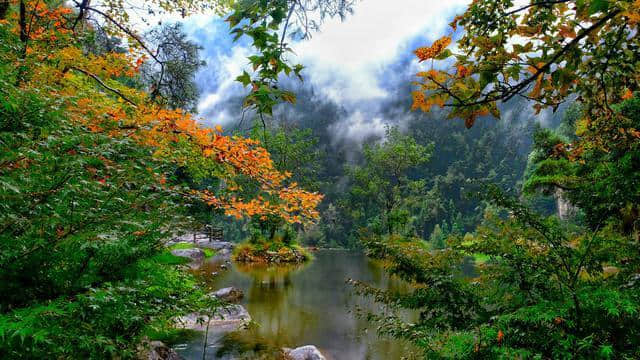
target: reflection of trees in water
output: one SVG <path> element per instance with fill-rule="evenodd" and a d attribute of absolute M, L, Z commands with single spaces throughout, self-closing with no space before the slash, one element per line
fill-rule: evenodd
<path fill-rule="evenodd" d="M 269 342 L 268 340 L 253 333 L 241 332 L 233 332 L 225 335 L 219 343 L 219 347 L 216 353 L 216 357 L 222 359 L 249 360 L 285 360 L 284 355 L 280 350 L 280 346 Z"/>
<path fill-rule="evenodd" d="M 344 282 L 348 278 L 365 281 L 385 289 L 402 291 L 409 286 L 396 277 L 391 277 L 385 272 L 381 263 L 368 260 L 362 253 L 342 251 L 318 251 L 313 262 L 300 266 L 262 266 L 242 264 L 234 264 L 233 269 L 221 273 L 216 277 L 218 286 L 239 286 L 246 292 L 244 303 L 256 324 L 247 330 L 227 335 L 217 343 L 228 356 L 217 355 L 222 359 L 275 359 L 274 354 L 282 347 L 295 347 L 307 344 L 314 344 L 330 359 L 369 359 L 376 360 L 399 359 L 406 353 L 405 345 L 397 340 L 380 338 L 374 329 L 364 332 L 371 324 L 364 319 L 356 317 L 351 311 L 356 304 L 372 310 L 379 305 L 352 292 L 353 288 Z M 244 352 L 243 356 L 237 355 Z"/>
<path fill-rule="evenodd" d="M 303 289 L 293 287 L 292 275 L 300 271 L 306 265 L 258 266 L 238 265 L 238 270 L 251 278 L 251 283 L 248 290 L 248 309 L 257 325 L 248 332 L 246 336 L 255 336 L 264 340 L 269 348 L 295 345 L 302 334 L 315 327 L 317 316 L 313 312 L 305 310 L 300 301 L 303 294 Z"/>

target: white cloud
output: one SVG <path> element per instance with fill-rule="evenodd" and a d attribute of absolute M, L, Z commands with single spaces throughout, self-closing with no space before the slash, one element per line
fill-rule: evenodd
<path fill-rule="evenodd" d="M 206 92 L 201 95 L 198 105 L 199 112 L 207 118 L 207 122 L 213 124 L 227 125 L 234 117 L 229 115 L 224 107 L 229 99 L 242 91 L 242 85 L 234 79 L 242 73 L 243 69 L 247 68 L 247 58 L 250 54 L 250 49 L 244 47 L 238 46 L 234 47 L 230 55 L 218 54 L 211 56 L 206 56 L 206 50 L 203 54 L 208 67 L 198 75 L 201 79 L 195 79 L 203 86 L 208 86 L 207 82 L 212 82 L 216 84 L 215 92 Z"/>
<path fill-rule="evenodd" d="M 323 24 L 320 32 L 313 34 L 310 40 L 297 42 L 291 45 L 296 55 L 290 55 L 291 62 L 304 64 L 307 68 L 303 73 L 306 82 L 311 84 L 321 97 L 328 97 L 347 111 L 342 129 L 333 129 L 336 133 L 360 139 L 373 135 L 381 135 L 384 131 L 383 124 L 393 120 L 379 118 L 370 105 L 398 95 L 393 88 L 394 79 L 404 81 L 419 69 L 417 61 L 406 62 L 406 66 L 398 66 L 399 61 L 409 58 L 416 43 L 426 45 L 451 31 L 448 26 L 454 15 L 463 11 L 469 0 L 363 0 L 356 5 L 354 14 L 348 16 L 343 23 L 338 19 L 330 19 Z M 231 43 L 227 26 L 217 18 L 199 15 L 191 17 L 185 21 L 185 28 L 204 49 L 201 54 L 208 65 L 198 76 L 196 80 L 203 91 L 198 108 L 206 123 L 228 125 L 241 114 L 241 109 L 233 109 L 229 107 L 232 98 L 243 92 L 242 86 L 234 80 L 248 65 L 247 57 L 254 51 L 245 43 Z"/>
<path fill-rule="evenodd" d="M 408 41 L 423 34 L 425 41 L 440 37 L 448 30 L 447 26 L 454 14 L 463 10 L 469 0 L 421 0 L 396 0 L 392 2 L 385 0 L 364 0 L 356 5 L 355 14 L 348 16 L 345 22 L 341 22 L 337 19 L 328 20 L 322 27 L 322 31 L 313 35 L 311 40 L 298 43 L 292 47 L 299 56 L 299 60 L 308 67 L 307 75 L 333 100 L 343 101 L 357 101 L 382 97 L 388 95 L 380 86 L 377 75 L 382 67 L 387 65 L 403 52 L 408 52 L 412 50 L 407 48 Z"/>
<path fill-rule="evenodd" d="M 385 128 L 387 124 L 381 117 L 377 116 L 370 117 L 360 110 L 354 110 L 345 121 L 337 122 L 331 126 L 330 131 L 336 135 L 334 138 L 334 142 L 338 142 L 344 140 L 354 141 L 357 143 L 361 143 L 368 138 L 373 137 L 382 137 L 385 132 Z"/>

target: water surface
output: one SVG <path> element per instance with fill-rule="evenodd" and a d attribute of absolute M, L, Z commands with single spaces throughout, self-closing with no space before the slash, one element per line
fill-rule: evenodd
<path fill-rule="evenodd" d="M 199 270 L 215 288 L 234 286 L 244 291 L 245 297 L 240 303 L 247 308 L 256 324 L 248 329 L 225 335 L 213 330 L 208 338 L 207 359 L 272 359 L 281 347 L 295 347 L 312 344 L 319 348 L 328 359 L 339 360 L 343 359 L 354 360 L 364 359 L 379 360 L 401 359 L 412 352 L 409 344 L 396 340 L 379 337 L 369 323 L 354 314 L 355 306 L 378 311 L 377 305 L 353 292 L 353 288 L 344 281 L 349 278 L 366 282 L 380 288 L 402 290 L 408 286 L 395 277 L 390 277 L 379 264 L 354 251 L 322 250 L 314 253 L 315 258 L 311 263 L 296 266 L 263 267 L 231 265 L 229 270 L 220 270 L 221 259 L 209 261 Z M 203 336 L 199 336 L 176 350 L 187 359 L 202 359 Z"/>

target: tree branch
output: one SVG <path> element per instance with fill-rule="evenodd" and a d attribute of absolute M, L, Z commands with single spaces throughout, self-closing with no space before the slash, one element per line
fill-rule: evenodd
<path fill-rule="evenodd" d="M 527 9 L 532 7 L 539 6 L 551 5 L 556 4 L 569 2 L 571 0 L 558 0 L 554 1 L 543 1 L 532 3 L 528 5 L 522 7 L 508 12 L 503 15 L 505 16 L 509 16 Z"/>
<path fill-rule="evenodd" d="M 137 108 L 137 104 L 124 95 L 123 93 L 116 89 L 111 87 L 106 84 L 97 76 L 84 70 L 74 67 L 70 68 L 74 70 L 75 70 L 89 77 L 90 77 L 100 84 L 101 86 L 117 95 L 121 98 Z"/>

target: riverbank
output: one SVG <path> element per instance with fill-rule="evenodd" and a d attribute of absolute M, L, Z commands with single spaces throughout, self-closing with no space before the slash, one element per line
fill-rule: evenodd
<path fill-rule="evenodd" d="M 404 289 L 409 285 L 388 275 L 380 264 L 369 260 L 363 253 L 356 251 L 319 249 L 314 254 L 314 260 L 303 264 L 282 264 L 276 265 L 235 263 L 217 255 L 202 262 L 200 266 L 192 271 L 212 289 L 235 288 L 243 292 L 244 296 L 235 303 L 245 308 L 251 319 L 251 323 L 232 331 L 224 327 L 210 328 L 205 341 L 204 331 L 173 345 L 177 353 L 187 360 L 202 360 L 202 350 L 206 347 L 207 359 L 280 359 L 284 348 L 295 350 L 306 345 L 312 345 L 327 359 L 358 359 L 369 358 L 373 360 L 399 359 L 406 350 L 406 344 L 402 341 L 380 338 L 372 331 L 367 331 L 368 323 L 356 315 L 354 309 L 376 309 L 375 305 L 354 295 L 351 287 L 344 281 L 349 278 L 367 281 L 383 289 Z"/>

